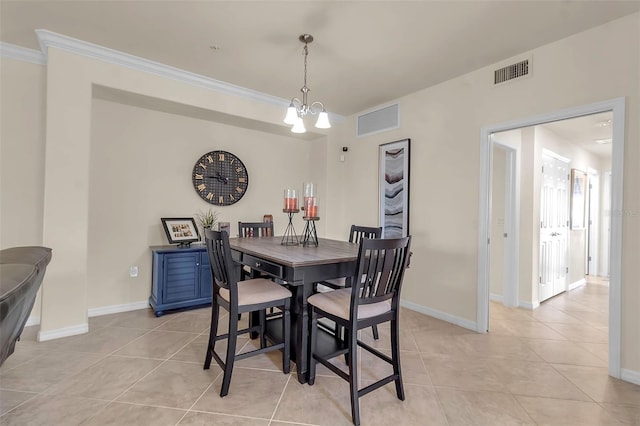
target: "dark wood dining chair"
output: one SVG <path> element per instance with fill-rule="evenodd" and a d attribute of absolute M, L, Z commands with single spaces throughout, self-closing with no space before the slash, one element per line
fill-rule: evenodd
<path fill-rule="evenodd" d="M 292 294 L 289 290 L 269 279 L 260 278 L 238 281 L 229 243 L 228 233 L 205 229 L 205 238 L 212 274 L 213 295 L 211 324 L 204 369 L 209 369 L 213 358 L 224 372 L 220 394 L 221 398 L 228 394 L 233 368 L 235 361 L 267 352 L 281 349 L 283 353 L 282 364 L 284 374 L 288 374 L 290 370 L 290 306 Z M 265 332 L 266 322 L 265 309 L 278 306 L 282 313 L 282 341 L 276 342 L 270 341 L 271 345 L 267 346 L 267 337 Z M 246 333 L 258 333 L 261 348 L 236 355 L 237 336 Z M 245 329 L 238 330 L 239 315 L 246 312 L 258 312 L 259 323 Z M 227 333 L 218 336 L 218 327 L 221 307 L 229 312 L 229 326 Z M 227 348 L 224 360 L 215 350 L 216 341 L 227 339 Z"/>
<path fill-rule="evenodd" d="M 377 239 L 381 237 L 382 231 L 382 227 L 372 227 L 353 225 L 350 227 L 349 242 L 359 244 L 363 238 Z M 335 290 L 344 288 L 350 285 L 344 276 L 340 278 L 323 281 L 316 283 Z M 379 335 L 377 327 L 374 325 L 372 329 L 373 336 L 375 340 L 379 340 Z M 334 333 L 338 334 L 340 330 L 336 329 Z"/>
<path fill-rule="evenodd" d="M 389 383 L 394 382 L 398 399 L 405 400 L 400 363 L 399 330 L 399 304 L 401 287 L 408 262 L 411 236 L 394 239 L 363 239 L 360 243 L 357 265 L 352 278 L 353 282 L 352 287 L 313 295 L 308 298 L 308 303 L 311 309 L 311 351 L 308 385 L 314 385 L 317 361 L 345 380 L 349 381 L 353 424 L 360 425 L 359 406 L 359 398 Z M 392 365 L 393 373 L 359 390 L 357 377 L 358 365 L 357 360 L 358 346 Z M 328 318 L 345 328 L 348 342 L 346 347 L 324 356 L 318 349 L 318 319 L 323 317 Z M 391 358 L 358 339 L 358 330 L 390 321 Z M 331 363 L 329 359 L 346 354 L 348 359 L 348 373 Z"/>

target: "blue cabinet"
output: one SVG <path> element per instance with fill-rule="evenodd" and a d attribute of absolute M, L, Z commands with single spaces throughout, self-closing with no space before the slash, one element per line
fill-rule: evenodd
<path fill-rule="evenodd" d="M 156 316 L 160 316 L 168 310 L 190 308 L 211 304 L 212 296 L 211 274 L 207 252 L 205 246 L 198 246 L 182 248 L 175 246 L 151 246 L 152 256 L 152 288 L 149 302 L 154 311 Z"/>

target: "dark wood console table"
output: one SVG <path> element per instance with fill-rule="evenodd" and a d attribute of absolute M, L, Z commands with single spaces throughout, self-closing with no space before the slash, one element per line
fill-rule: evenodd
<path fill-rule="evenodd" d="M 318 246 L 289 246 L 281 245 L 281 237 L 263 237 L 259 238 L 230 238 L 230 244 L 235 261 L 285 281 L 290 287 L 293 294 L 292 308 L 294 333 L 294 353 L 299 383 L 307 383 L 309 356 L 309 317 L 307 299 L 312 293 L 314 283 L 319 281 L 347 276 L 353 272 L 357 258 L 359 245 L 343 241 L 318 238 Z"/>

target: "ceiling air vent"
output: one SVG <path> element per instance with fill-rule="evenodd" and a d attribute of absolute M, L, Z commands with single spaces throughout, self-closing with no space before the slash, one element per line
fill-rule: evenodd
<path fill-rule="evenodd" d="M 525 76 L 529 74 L 529 59 L 527 59 L 522 61 L 502 68 L 494 71 L 494 84 L 498 84 L 514 79 Z"/>
<path fill-rule="evenodd" d="M 383 108 L 363 114 L 357 117 L 357 136 L 362 136 L 398 128 L 399 126 L 399 104 L 394 104 Z"/>

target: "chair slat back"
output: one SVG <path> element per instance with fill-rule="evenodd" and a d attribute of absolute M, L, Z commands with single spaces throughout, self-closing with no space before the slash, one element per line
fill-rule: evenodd
<path fill-rule="evenodd" d="M 397 305 L 404 274 L 409 258 L 411 236 L 394 239 L 373 239 L 365 238 L 361 239 L 355 277 L 361 277 L 359 285 L 355 285 L 352 294 L 352 313 L 357 305 L 361 305 L 375 303 L 393 299 L 392 304 Z"/>
<path fill-rule="evenodd" d="M 352 225 L 350 231 L 349 242 L 360 244 L 361 240 L 364 238 L 376 239 L 381 237 L 382 229 L 381 227 L 368 227 L 364 226 Z"/>
<path fill-rule="evenodd" d="M 212 273 L 213 281 L 215 285 L 229 290 L 232 298 L 237 297 L 237 279 L 235 276 L 235 270 L 229 243 L 229 238 L 227 232 L 222 232 L 205 229 L 205 240 Z"/>
<path fill-rule="evenodd" d="M 239 238 L 260 237 L 273 236 L 273 222 L 238 222 L 238 234 Z"/>

